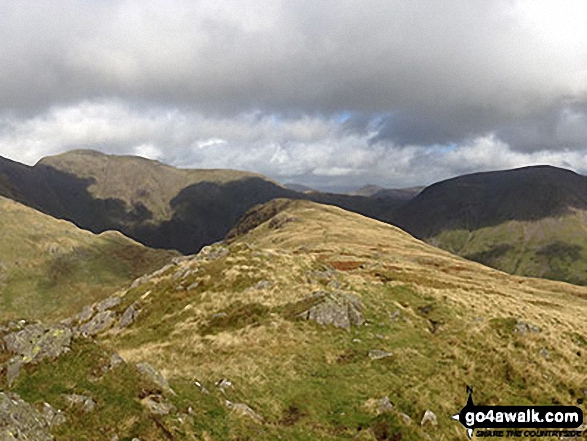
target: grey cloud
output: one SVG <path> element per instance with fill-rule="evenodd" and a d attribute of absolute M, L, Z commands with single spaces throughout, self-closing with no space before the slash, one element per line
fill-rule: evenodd
<path fill-rule="evenodd" d="M 367 115 L 394 114 L 377 137 L 405 145 L 457 142 L 499 131 L 516 148 L 530 148 L 513 121 L 526 128 L 560 103 L 561 97 L 576 97 L 585 93 L 583 62 L 587 59 L 586 43 L 577 36 L 572 56 L 561 50 L 561 42 L 544 41 L 545 30 L 524 15 L 525 1 L 449 1 L 445 2 L 372 0 L 367 2 L 324 0 L 242 2 L 235 0 L 189 2 L 126 1 L 86 2 L 72 0 L 39 2 L 7 0 L 0 7 L 0 34 L 5 45 L 0 50 L 1 111 L 35 114 L 55 105 L 72 104 L 84 99 L 117 98 L 145 107 L 155 104 L 213 115 L 235 115 L 253 110 L 280 115 L 335 115 L 346 110 Z M 552 148 L 564 138 L 552 131 L 549 141 Z M 577 128 L 578 144 L 584 142 L 583 129 Z"/>

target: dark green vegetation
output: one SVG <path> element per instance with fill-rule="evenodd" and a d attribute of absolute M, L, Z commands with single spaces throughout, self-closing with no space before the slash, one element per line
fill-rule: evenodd
<path fill-rule="evenodd" d="M 587 285 L 587 178 L 570 171 L 548 166 L 540 166 L 504 171 L 472 174 L 440 182 L 431 186 L 394 212 L 392 222 L 410 233 L 432 244 L 467 258 L 513 274 L 540 277 Z"/>
<path fill-rule="evenodd" d="M 136 278 L 161 266 L 176 253 L 147 248 L 117 233 L 111 232 L 96 235 L 79 229 L 69 222 L 58 220 L 0 196 L 0 319 L 25 317 L 32 318 L 62 318 L 75 312 L 85 305 L 101 299 L 127 284 Z"/>
<path fill-rule="evenodd" d="M 43 159 L 32 168 L 0 158 L 0 195 L 13 199 L 58 218 L 71 221 L 80 227 L 96 233 L 108 230 L 116 230 L 150 247 L 172 249 L 188 254 L 196 252 L 203 246 L 222 239 L 244 213 L 254 205 L 278 198 L 306 199 L 335 205 L 376 218 L 384 219 L 388 212 L 400 201 L 386 197 L 384 205 L 372 198 L 312 192 L 307 194 L 288 189 L 260 175 L 232 170 L 195 170 L 179 169 L 139 157 L 111 156 L 91 151 L 75 151 Z"/>

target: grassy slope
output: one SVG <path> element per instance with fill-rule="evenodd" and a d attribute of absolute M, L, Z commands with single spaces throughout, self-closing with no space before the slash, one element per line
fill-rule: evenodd
<path fill-rule="evenodd" d="M 570 214 L 534 221 L 509 221 L 499 225 L 480 228 L 471 232 L 464 230 L 445 231 L 428 240 L 432 244 L 470 259 L 512 274 L 540 277 L 583 285 L 587 285 L 587 211 L 576 210 Z"/>
<path fill-rule="evenodd" d="M 77 228 L 69 222 L 57 220 L 10 200 L 0 197 L 0 318 L 7 319 L 25 316 L 29 318 L 55 318 L 70 315 L 85 305 L 104 297 L 140 275 L 164 264 L 173 254 L 169 252 L 152 250 L 144 247 L 118 233 L 108 232 L 97 236 Z"/>
<path fill-rule="evenodd" d="M 583 359 L 587 342 L 587 328 L 583 318 L 587 313 L 587 289 L 557 282 L 511 276 L 450 255 L 416 240 L 397 228 L 334 208 L 300 201 L 290 204 L 276 217 L 284 222 L 266 222 L 231 243 L 229 255 L 210 261 L 188 260 L 149 283 L 128 291 L 119 310 L 138 299 L 143 309 L 136 323 L 125 332 L 101 337 L 103 346 L 119 351 L 129 362 L 147 361 L 158 367 L 169 379 L 178 396 L 169 398 L 184 415 L 191 406 L 194 419 L 181 421 L 175 416 L 162 417 L 159 422 L 176 439 L 394 439 L 413 440 L 431 439 L 444 440 L 463 439 L 464 429 L 449 418 L 465 404 L 465 384 L 474 385 L 476 404 L 573 404 L 583 396 L 587 370 Z M 360 294 L 368 324 L 349 332 L 291 319 L 288 313 L 295 303 L 316 290 L 326 289 L 334 277 L 343 289 Z M 20 378 L 18 390 L 31 401 L 44 399 L 59 406 L 59 394 L 49 391 L 41 397 L 28 390 L 46 384 L 42 371 L 37 380 L 32 376 Z M 139 436 L 143 439 L 163 439 L 162 431 L 138 424 L 140 411 L 135 409 L 136 418 L 122 427 L 124 436 Z M 396 412 L 378 417 L 369 402 L 387 395 L 398 409 L 414 419 L 410 426 L 402 422 Z M 100 439 L 101 424 L 98 417 L 82 426 L 74 422 L 68 436 L 83 435 L 88 439 Z M 225 399 L 248 404 L 265 419 L 260 423 L 229 411 L 223 404 Z M 68 382 L 53 375 L 57 390 L 89 390 L 83 379 Z M 524 335 L 513 332 L 517 319 L 539 326 L 543 331 Z M 437 413 L 439 428 L 418 426 L 426 408 Z M 367 353 L 376 348 L 394 353 L 389 359 L 371 361 Z M 213 383 L 227 377 L 235 385 L 224 394 Z M 133 382 L 121 386 L 132 405 Z M 197 379 L 211 392 L 203 395 L 194 384 Z M 323 277 L 334 268 L 340 268 L 336 276 Z M 256 286 L 262 280 L 271 282 L 270 286 Z M 64 369 L 77 358 L 66 359 Z M 197 281 L 197 289 L 185 289 Z M 398 310 L 399 320 L 390 318 Z M 433 323 L 441 325 L 432 333 Z"/>

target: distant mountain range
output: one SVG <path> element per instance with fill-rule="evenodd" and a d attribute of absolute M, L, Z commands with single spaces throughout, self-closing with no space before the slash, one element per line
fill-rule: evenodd
<path fill-rule="evenodd" d="M 78 150 L 40 160 L 35 166 L 29 167 L 0 157 L 0 195 L 13 199 L 57 218 L 69 220 L 82 228 L 98 233 L 108 230 L 117 230 L 150 247 L 178 250 L 183 253 L 195 253 L 204 245 L 221 240 L 251 206 L 277 198 L 305 199 L 334 205 L 378 219 L 386 220 L 389 212 L 402 201 L 389 200 L 384 205 L 371 198 L 318 192 L 304 193 L 288 189 L 262 175 L 232 170 L 195 170 L 179 169 L 154 161 L 132 156 L 112 156 L 92 151 Z"/>
<path fill-rule="evenodd" d="M 462 256 L 510 273 L 555 279 L 587 285 L 587 178 L 570 171 L 549 166 L 528 167 L 511 170 L 471 174 L 439 182 L 426 188 L 388 189 L 369 185 L 351 195 L 324 193 L 295 185 L 288 188 L 262 175 L 232 170 L 195 170 L 179 169 L 139 157 L 105 155 L 97 152 L 79 150 L 43 159 L 32 168 L 0 157 L 0 194 L 57 218 L 69 220 L 81 228 L 97 233 L 114 229 L 150 247 L 178 250 L 185 254 L 196 253 L 202 246 L 221 240 L 251 207 L 277 198 L 302 199 L 332 205 L 398 226 L 418 238 Z"/>

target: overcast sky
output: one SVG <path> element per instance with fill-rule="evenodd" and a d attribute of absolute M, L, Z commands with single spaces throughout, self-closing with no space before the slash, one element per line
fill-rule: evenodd
<path fill-rule="evenodd" d="M 270 0 L 190 0 L 166 1 L 134 0 L 1 0 L 0 9 L 0 155 L 32 165 L 42 157 L 77 148 L 93 149 L 116 154 L 138 154 L 180 167 L 244 169 L 263 173 L 280 181 L 304 183 L 324 190 L 374 183 L 392 188 L 425 184 L 464 173 L 547 163 L 587 173 L 587 2 L 583 0 L 401 0 Z"/>

